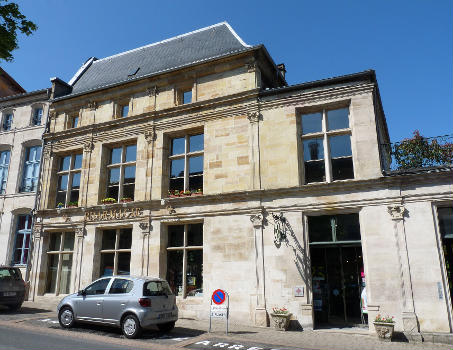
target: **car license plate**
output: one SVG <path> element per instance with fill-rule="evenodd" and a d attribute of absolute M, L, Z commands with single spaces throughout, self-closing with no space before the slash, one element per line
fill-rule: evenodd
<path fill-rule="evenodd" d="M 16 296 L 16 292 L 4 292 L 3 295 L 6 296 Z"/>
<path fill-rule="evenodd" d="M 162 319 L 169 318 L 173 315 L 172 314 L 171 312 L 167 313 L 163 313 L 159 315 L 159 319 Z"/>

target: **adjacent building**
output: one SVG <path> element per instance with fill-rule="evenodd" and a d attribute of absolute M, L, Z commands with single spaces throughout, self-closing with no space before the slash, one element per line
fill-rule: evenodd
<path fill-rule="evenodd" d="M 31 267 L 32 298 L 57 296 L 78 291 L 99 277 L 109 275 L 152 275 L 166 278 L 177 296 L 181 317 L 208 318 L 211 293 L 219 287 L 229 292 L 232 321 L 267 326 L 273 307 L 288 307 L 295 327 L 304 328 L 365 324 L 379 313 L 395 316 L 396 328 L 415 340 L 434 332 L 451 334 L 452 199 L 453 189 L 451 167 L 413 173 L 391 171 L 388 132 L 374 70 L 290 86 L 285 81 L 285 65 L 276 65 L 263 45 L 247 46 L 226 22 L 170 39 L 102 59 L 90 58 L 68 83 L 53 78 L 49 127 L 44 136 L 42 176 L 34 233 L 34 252 Z M 366 282 L 367 307 L 362 306 L 360 297 Z"/>

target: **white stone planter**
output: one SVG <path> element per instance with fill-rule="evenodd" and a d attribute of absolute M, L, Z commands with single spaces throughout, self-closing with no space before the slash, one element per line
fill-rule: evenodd
<path fill-rule="evenodd" d="M 285 331 L 288 329 L 291 315 L 293 314 L 289 313 L 285 314 L 280 314 L 270 313 L 271 319 L 273 325 L 276 330 Z"/>
<path fill-rule="evenodd" d="M 377 322 L 373 322 L 375 329 L 379 339 L 382 341 L 391 342 L 393 337 L 394 329 L 394 323 Z"/>

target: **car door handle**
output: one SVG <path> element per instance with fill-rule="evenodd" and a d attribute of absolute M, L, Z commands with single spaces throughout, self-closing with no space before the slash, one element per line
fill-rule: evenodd
<path fill-rule="evenodd" d="M 97 306 L 100 306 L 102 304 L 99 302 L 98 301 Z"/>
<path fill-rule="evenodd" d="M 121 306 L 125 306 L 126 304 L 125 303 L 121 303 Z"/>

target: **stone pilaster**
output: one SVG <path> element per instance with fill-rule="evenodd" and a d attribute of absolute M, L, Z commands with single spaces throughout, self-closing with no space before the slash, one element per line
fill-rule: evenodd
<path fill-rule="evenodd" d="M 404 218 L 406 211 L 403 205 L 393 205 L 388 207 L 388 211 L 394 223 L 394 233 L 397 247 L 400 273 L 402 279 L 401 283 L 402 287 L 401 289 L 402 307 L 403 332 L 409 341 L 416 341 L 421 342 L 422 338 L 420 333 L 419 324 L 415 310 L 410 269 L 409 257 L 407 247 L 407 243 L 404 222 Z"/>
<path fill-rule="evenodd" d="M 250 158 L 251 173 L 250 188 L 253 189 L 261 189 L 260 168 L 259 140 L 259 122 L 262 115 L 257 111 L 247 113 L 247 117 L 250 122 L 249 132 L 250 146 L 249 154 Z"/>
<path fill-rule="evenodd" d="M 139 226 L 141 230 L 142 236 L 142 262 L 141 275 L 145 276 L 149 275 L 149 247 L 150 226 L 148 221 L 144 221 L 139 223 Z"/>
<path fill-rule="evenodd" d="M 75 243 L 74 247 L 73 266 L 74 266 L 72 274 L 73 274 L 73 282 L 72 293 L 81 289 L 81 271 L 83 264 L 83 254 L 84 238 L 86 234 L 86 229 L 82 226 L 75 228 Z"/>
<path fill-rule="evenodd" d="M 32 232 L 33 236 L 33 249 L 31 259 L 31 267 L 29 283 L 30 281 L 30 287 L 28 295 L 28 300 L 34 301 L 35 296 L 38 295 L 38 287 L 41 283 L 40 279 L 40 275 L 43 250 L 42 247 L 44 235 L 45 233 L 41 225 L 35 225 Z"/>

